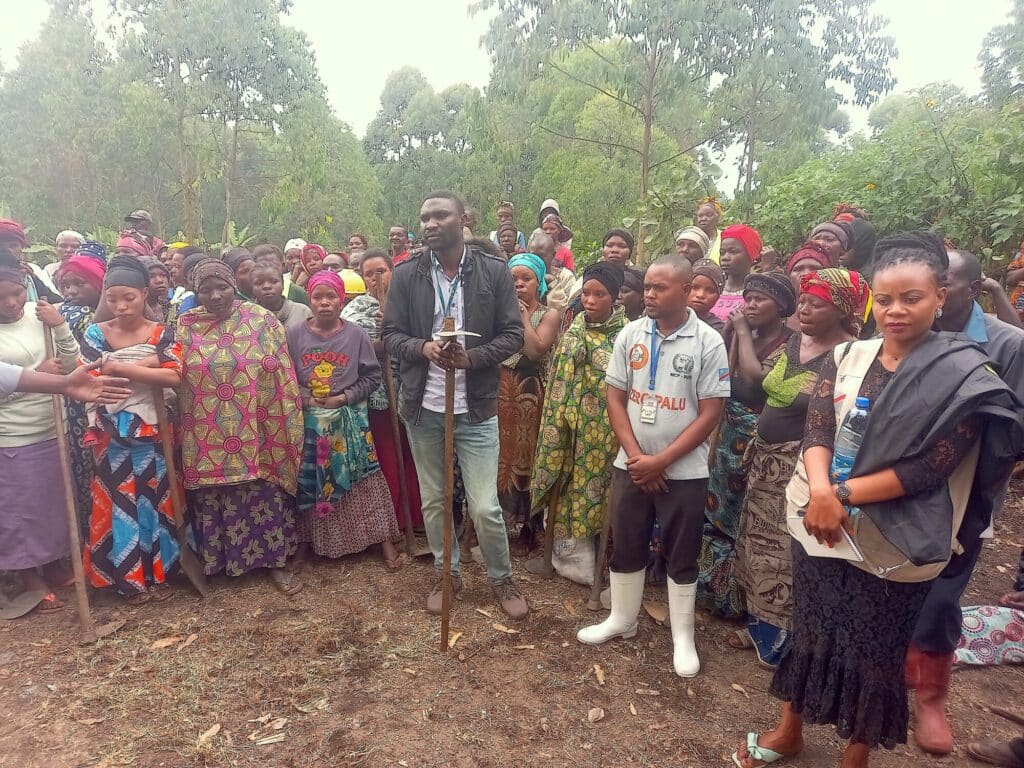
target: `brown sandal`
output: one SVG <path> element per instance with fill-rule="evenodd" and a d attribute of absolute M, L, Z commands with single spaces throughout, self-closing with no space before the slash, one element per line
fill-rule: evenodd
<path fill-rule="evenodd" d="M 303 588 L 303 584 L 294 574 L 283 569 L 273 569 L 271 572 L 271 581 L 277 590 L 288 597 L 296 594 Z"/>
<path fill-rule="evenodd" d="M 58 599 L 55 594 L 51 592 L 44 596 L 37 606 L 37 610 L 42 614 L 55 613 L 64 609 L 65 604 Z"/>
<path fill-rule="evenodd" d="M 401 570 L 404 565 L 408 562 L 408 555 L 404 552 L 400 552 L 392 559 L 384 558 L 384 563 L 387 570 L 394 572 Z"/>
<path fill-rule="evenodd" d="M 164 602 L 170 599 L 174 596 L 176 590 L 169 584 L 164 583 L 162 584 L 156 584 L 149 587 L 148 593 L 153 601 L 158 602 Z"/>
<path fill-rule="evenodd" d="M 736 630 L 727 636 L 727 644 L 732 648 L 738 650 L 747 650 L 752 649 L 754 645 L 748 634 L 745 630 Z"/>
<path fill-rule="evenodd" d="M 126 598 L 125 601 L 129 606 L 138 607 L 147 604 L 152 599 L 152 595 L 148 591 L 134 594 Z"/>

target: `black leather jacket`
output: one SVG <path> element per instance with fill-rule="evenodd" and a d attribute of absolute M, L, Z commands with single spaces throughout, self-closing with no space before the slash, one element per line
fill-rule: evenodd
<path fill-rule="evenodd" d="M 513 281 L 506 262 L 471 246 L 467 250 L 463 270 L 464 329 L 481 335 L 464 337 L 471 366 L 466 373 L 467 402 L 472 422 L 479 422 L 497 415 L 499 364 L 523 347 L 524 330 Z M 429 363 L 422 353 L 423 345 L 432 338 L 435 295 L 431 254 L 426 250 L 415 254 L 395 268 L 390 284 L 382 326 L 382 338 L 388 352 L 399 361 L 402 385 L 401 412 L 404 420 L 415 423 L 419 420 Z"/>

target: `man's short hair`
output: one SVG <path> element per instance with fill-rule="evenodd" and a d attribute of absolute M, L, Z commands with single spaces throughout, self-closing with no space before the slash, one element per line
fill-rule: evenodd
<path fill-rule="evenodd" d="M 445 199 L 451 201 L 455 206 L 459 214 L 465 214 L 466 211 L 464 202 L 454 192 L 447 190 L 436 190 L 425 196 L 424 201 L 432 199 Z"/>

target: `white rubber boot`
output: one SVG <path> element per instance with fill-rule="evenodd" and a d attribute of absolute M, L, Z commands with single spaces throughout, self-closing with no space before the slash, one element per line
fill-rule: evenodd
<path fill-rule="evenodd" d="M 694 643 L 696 584 L 678 584 L 668 577 L 667 582 L 671 630 L 674 648 L 673 659 L 674 670 L 679 677 L 689 678 L 697 676 L 700 670 L 700 663 Z"/>
<path fill-rule="evenodd" d="M 579 630 L 577 637 L 578 641 L 585 644 L 598 645 L 615 638 L 632 638 L 637 634 L 638 617 L 643 598 L 646 570 L 641 570 L 634 573 L 620 573 L 609 571 L 611 602 L 610 614 L 606 620 L 598 624 Z"/>

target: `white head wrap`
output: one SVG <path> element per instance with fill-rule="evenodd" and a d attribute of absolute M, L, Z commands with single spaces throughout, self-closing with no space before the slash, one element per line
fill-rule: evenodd
<path fill-rule="evenodd" d="M 59 243 L 61 240 L 69 237 L 78 240 L 79 244 L 84 243 L 86 239 L 83 235 L 76 231 L 70 230 L 63 230 L 55 237 L 55 243 Z"/>
<path fill-rule="evenodd" d="M 285 246 L 285 252 L 295 249 L 303 249 L 307 244 L 307 242 L 300 238 L 295 238 L 288 241 Z"/>

